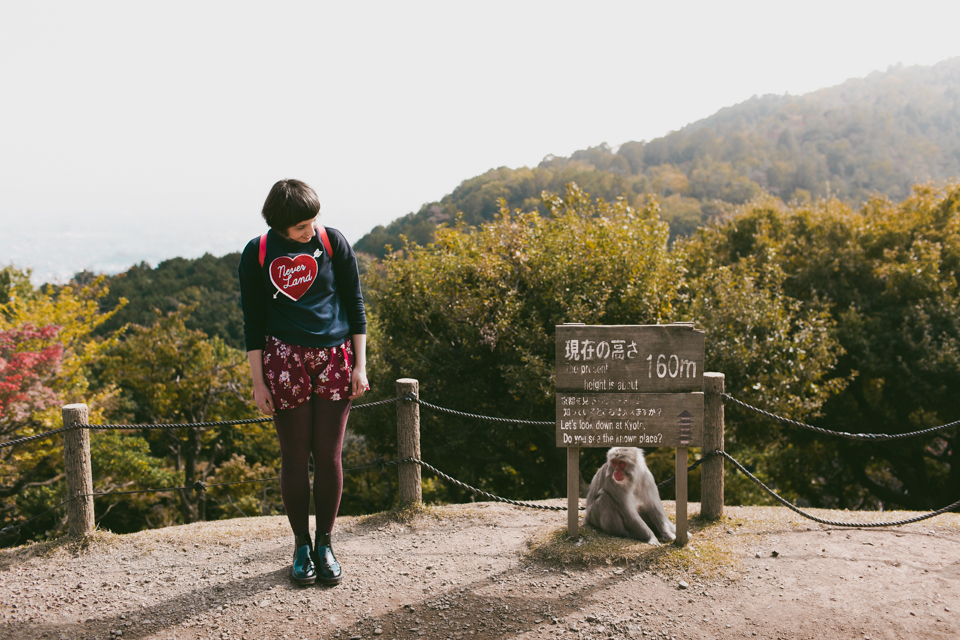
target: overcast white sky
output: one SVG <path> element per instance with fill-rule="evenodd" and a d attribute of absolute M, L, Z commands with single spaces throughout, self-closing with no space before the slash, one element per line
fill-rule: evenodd
<path fill-rule="evenodd" d="M 250 2 L 20 2 L 0 1 L 0 222 L 15 246 L 7 259 L 53 279 L 86 267 L 115 271 L 135 261 L 233 251 L 262 230 L 259 208 L 277 178 L 300 177 L 320 193 L 323 223 L 343 230 L 351 240 L 453 190 L 461 181 L 497 166 L 534 166 L 547 154 L 565 155 L 589 146 L 655 138 L 757 94 L 811 91 L 897 64 L 930 64 L 960 54 L 960 2 L 561 2 Z M 106 245 L 119 245 L 109 258 L 100 255 Z"/>

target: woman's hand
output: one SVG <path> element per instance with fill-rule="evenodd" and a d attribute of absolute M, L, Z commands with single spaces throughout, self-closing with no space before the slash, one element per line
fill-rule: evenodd
<path fill-rule="evenodd" d="M 362 396 L 369 388 L 367 377 L 365 370 L 365 368 L 357 367 L 355 366 L 352 371 L 351 384 L 351 395 L 348 397 L 352 400 Z"/>
<path fill-rule="evenodd" d="M 363 395 L 369 388 L 365 365 L 366 365 L 366 335 L 362 334 L 356 334 L 351 337 L 352 339 L 355 360 L 352 372 L 351 381 L 351 391 L 350 400 L 353 400 Z"/>
<path fill-rule="evenodd" d="M 261 413 L 267 416 L 272 416 L 275 412 L 275 408 L 272 399 L 272 395 L 264 382 L 259 384 L 254 383 L 254 400 Z"/>
<path fill-rule="evenodd" d="M 263 373 L 262 354 L 262 350 L 253 350 L 247 352 L 252 378 L 254 401 L 258 408 L 264 415 L 271 416 L 275 414 L 275 408 L 272 400 L 272 396 L 266 384 Z"/>

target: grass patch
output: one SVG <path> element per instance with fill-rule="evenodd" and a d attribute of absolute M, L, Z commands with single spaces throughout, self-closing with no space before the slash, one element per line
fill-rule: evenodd
<path fill-rule="evenodd" d="M 670 544 L 654 546 L 631 539 L 612 536 L 586 525 L 581 525 L 579 541 L 571 541 L 567 536 L 566 527 L 544 530 L 528 542 L 527 558 L 535 562 L 552 565 L 588 567 L 603 565 L 626 565 L 668 575 L 696 575 L 705 579 L 731 576 L 731 571 L 736 567 L 736 556 L 734 548 L 723 536 L 725 522 L 708 522 L 695 518 L 690 521 L 691 540 L 683 548 Z"/>
<path fill-rule="evenodd" d="M 64 536 L 52 540 L 32 541 L 16 547 L 0 550 L 0 568 L 8 563 L 15 564 L 23 562 L 32 558 L 54 558 L 61 554 L 77 557 L 89 552 L 101 552 L 120 546 L 120 536 L 104 530 L 96 529 L 90 534 L 80 537 Z"/>
<path fill-rule="evenodd" d="M 439 512 L 439 507 L 417 503 L 398 507 L 387 511 L 356 517 L 355 526 L 366 529 L 383 527 L 395 524 L 406 525 L 412 525 L 425 518 L 440 520 L 442 516 Z"/>
<path fill-rule="evenodd" d="M 481 506 L 473 506 L 469 504 L 457 504 L 443 505 L 419 503 L 395 508 L 391 510 L 367 515 L 353 517 L 353 526 L 363 529 L 379 528 L 394 525 L 414 526 L 427 521 L 431 523 L 456 523 L 477 520 L 486 520 L 499 523 L 500 515 L 489 512 Z"/>

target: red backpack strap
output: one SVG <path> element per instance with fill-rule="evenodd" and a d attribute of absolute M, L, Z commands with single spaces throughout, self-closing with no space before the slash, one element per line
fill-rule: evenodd
<path fill-rule="evenodd" d="M 331 244 L 326 230 L 324 226 L 317 224 L 317 230 L 323 245 L 327 253 L 331 260 L 333 259 L 333 252 Z"/>
<path fill-rule="evenodd" d="M 259 248 L 259 263 L 261 267 L 263 267 L 265 260 L 267 240 L 267 233 L 265 233 L 260 237 Z"/>

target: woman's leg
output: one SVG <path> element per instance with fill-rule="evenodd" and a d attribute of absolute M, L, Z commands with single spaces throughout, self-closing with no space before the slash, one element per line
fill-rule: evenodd
<path fill-rule="evenodd" d="M 321 399 L 315 396 L 309 403 L 313 408 L 313 427 L 312 450 L 314 458 L 314 499 L 316 518 L 316 530 L 318 534 L 332 532 L 341 499 L 343 480 L 341 450 L 351 402 L 347 400 L 333 401 Z"/>
<path fill-rule="evenodd" d="M 281 493 L 283 502 L 291 528 L 296 536 L 304 536 L 309 534 L 309 502 L 310 496 L 309 459 L 313 442 L 313 402 L 309 401 L 293 409 L 278 410 L 273 418 L 281 447 Z"/>

